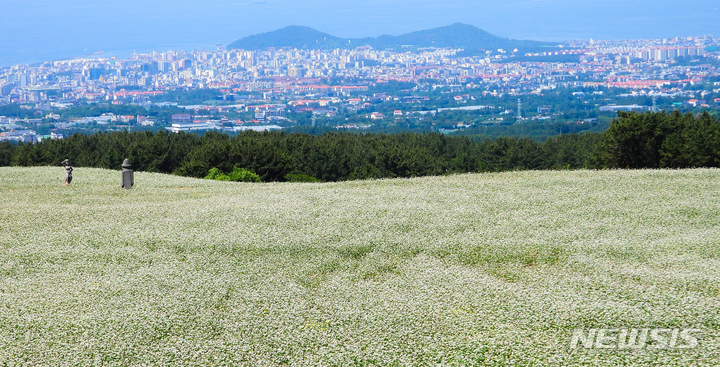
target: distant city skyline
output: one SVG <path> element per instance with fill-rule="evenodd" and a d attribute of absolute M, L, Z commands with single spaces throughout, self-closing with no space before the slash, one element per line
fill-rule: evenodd
<path fill-rule="evenodd" d="M 665 38 L 720 34 L 719 6 L 716 1 L 703 0 L 677 1 L 621 0 L 589 1 L 581 0 L 511 0 L 503 2 L 460 0 L 415 0 L 351 2 L 320 0 L 311 3 L 282 0 L 251 1 L 207 0 L 202 2 L 186 0 L 146 0 L 106 1 L 72 0 L 60 3 L 48 0 L 21 2 L 1 0 L 5 16 L 0 25 L 0 66 L 46 61 L 76 56 L 101 50 L 118 56 L 155 50 L 213 48 L 216 43 L 226 45 L 242 37 L 274 30 L 290 25 L 303 25 L 340 37 L 366 37 L 387 34 L 397 35 L 461 22 L 473 25 L 501 37 L 547 41 L 562 41 L 576 39 L 632 39 Z"/>

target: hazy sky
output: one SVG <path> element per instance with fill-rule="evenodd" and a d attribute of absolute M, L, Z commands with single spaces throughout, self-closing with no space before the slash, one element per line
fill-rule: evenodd
<path fill-rule="evenodd" d="M 247 0 L 64 0 L 0 0 L 3 17 L 0 23 L 0 66 L 68 57 L 95 51 L 126 52 L 177 49 L 209 48 L 216 43 L 227 44 L 244 36 L 273 30 L 289 25 L 305 25 L 340 37 L 362 37 L 389 34 L 395 35 L 460 22 L 473 25 L 503 37 L 541 40 L 655 38 L 720 34 L 720 6 L 718 0 L 491 0 L 374 0 L 354 1 L 326 0 L 304 1 L 274 0 L 257 1 Z"/>

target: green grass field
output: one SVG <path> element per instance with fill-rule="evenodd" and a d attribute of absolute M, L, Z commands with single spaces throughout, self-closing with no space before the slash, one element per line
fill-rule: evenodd
<path fill-rule="evenodd" d="M 720 357 L 720 170 L 556 171 L 464 175 L 407 179 L 314 184 L 220 182 L 137 172 L 133 190 L 121 190 L 119 172 L 75 167 L 73 185 L 62 186 L 63 167 L 0 168 L 0 366 L 129 365 L 309 365 L 480 365 L 717 366 Z M 641 349 L 570 348 L 573 331 L 594 328 L 700 328 L 696 348 L 659 348 L 653 344 Z"/>

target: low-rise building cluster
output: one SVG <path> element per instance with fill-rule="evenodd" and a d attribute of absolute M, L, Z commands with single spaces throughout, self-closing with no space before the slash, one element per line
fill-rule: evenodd
<path fill-rule="evenodd" d="M 695 96 L 704 101 L 704 93 L 690 88 L 718 75 L 717 63 L 692 62 L 693 57 L 718 60 L 718 39 L 705 36 L 657 40 L 591 41 L 569 41 L 540 53 L 521 54 L 516 51 L 488 50 L 477 56 L 463 57 L 460 49 L 427 49 L 414 52 L 393 52 L 361 47 L 351 50 L 313 50 L 281 49 L 261 51 L 225 50 L 220 45 L 216 51 L 168 51 L 163 53 L 135 54 L 126 59 L 106 58 L 101 57 L 47 62 L 35 66 L 21 65 L 0 69 L 0 103 L 32 104 L 35 109 L 46 110 L 48 119 L 55 118 L 54 112 L 80 102 L 122 104 L 148 104 L 152 98 L 166 93 L 202 89 L 219 89 L 224 101 L 232 101 L 233 105 L 212 107 L 220 110 L 234 108 L 254 113 L 255 120 L 267 122 L 282 121 L 288 112 L 313 112 L 313 116 L 334 116 L 340 107 L 358 110 L 370 103 L 388 101 L 421 103 L 430 99 L 421 92 L 442 88 L 458 103 L 472 103 L 473 97 L 463 91 L 482 88 L 484 96 L 536 94 L 559 88 L 623 88 L 636 93 Z M 389 81 L 409 82 L 416 85 L 411 95 L 395 96 L 380 93 L 360 99 L 357 95 L 367 90 L 368 86 Z M 145 116 L 126 116 L 104 115 L 59 122 L 63 124 L 125 122 L 132 120 L 146 127 L 157 122 Z M 173 131 L 192 131 L 202 127 L 213 128 L 216 124 L 194 120 L 178 121 L 173 120 L 167 128 Z M 26 130 L 17 130 L 0 135 L 0 140 L 33 141 Z M 19 124 L 17 119 L 0 117 L 4 130 Z M 370 119 L 383 119 L 386 115 L 376 112 L 368 115 Z M 551 58 L 559 56 L 574 58 L 570 60 L 557 61 Z M 34 119 L 25 119 L 23 126 L 35 123 Z"/>

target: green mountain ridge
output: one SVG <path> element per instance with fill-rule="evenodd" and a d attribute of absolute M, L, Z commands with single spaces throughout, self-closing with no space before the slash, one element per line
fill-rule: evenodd
<path fill-rule="evenodd" d="M 413 32 L 399 36 L 383 35 L 378 37 L 356 38 L 340 38 L 305 26 L 290 26 L 274 31 L 245 37 L 229 44 L 226 49 L 241 49 L 251 51 L 273 48 L 322 49 L 354 49 L 358 47 L 367 46 L 382 50 L 415 50 L 421 48 L 463 48 L 466 54 L 478 54 L 488 50 L 505 49 L 511 51 L 515 49 L 527 51 L 546 46 L 547 42 L 527 40 L 515 40 L 497 36 L 471 25 L 457 23 L 448 26 Z"/>

